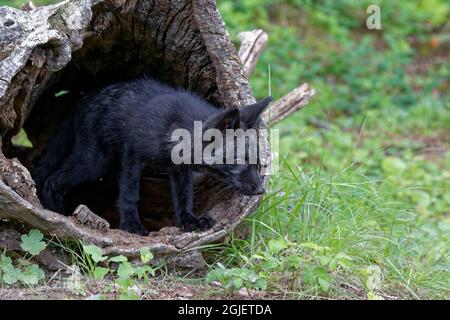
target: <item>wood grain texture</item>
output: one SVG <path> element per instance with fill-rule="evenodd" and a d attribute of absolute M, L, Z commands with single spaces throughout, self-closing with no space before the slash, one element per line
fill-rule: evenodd
<path fill-rule="evenodd" d="M 310 99 L 314 96 L 316 92 L 308 83 L 305 83 L 300 86 L 296 88 L 272 104 L 269 109 L 265 110 L 262 115 L 263 120 L 270 125 L 273 125 L 284 119 L 292 114 L 297 111 L 301 109 L 309 103 Z"/>
<path fill-rule="evenodd" d="M 250 77 L 254 70 L 260 56 L 263 52 L 266 46 L 268 41 L 268 37 L 267 33 L 260 29 L 254 30 L 241 32 L 237 35 L 240 41 L 240 46 L 238 54 L 240 58 L 246 75 Z"/>

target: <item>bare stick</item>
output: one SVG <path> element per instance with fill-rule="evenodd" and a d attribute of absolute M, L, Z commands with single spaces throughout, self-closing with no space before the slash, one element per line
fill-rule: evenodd
<path fill-rule="evenodd" d="M 254 70 L 258 60 L 267 45 L 268 37 L 267 33 L 260 29 L 255 30 L 241 32 L 237 35 L 241 43 L 238 54 L 240 58 L 245 72 L 248 77 L 251 75 Z"/>
<path fill-rule="evenodd" d="M 265 110 L 262 115 L 262 119 L 271 126 L 272 125 L 282 120 L 307 105 L 311 97 L 315 95 L 316 91 L 310 87 L 308 83 L 305 83 L 295 89 L 272 104 L 269 109 Z"/>

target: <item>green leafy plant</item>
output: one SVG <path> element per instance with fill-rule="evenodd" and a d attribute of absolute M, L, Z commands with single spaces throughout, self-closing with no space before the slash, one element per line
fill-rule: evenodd
<path fill-rule="evenodd" d="M 218 264 L 218 268 L 215 269 L 209 272 L 206 278 L 206 282 L 209 283 L 216 281 L 220 282 L 226 290 L 233 291 L 243 288 L 262 290 L 265 290 L 267 287 L 267 279 L 262 274 L 258 274 L 254 271 L 246 268 L 233 268 L 229 269 L 225 268 L 222 264 Z"/>
<path fill-rule="evenodd" d="M 245 260 L 245 267 L 237 268 L 226 268 L 220 263 L 207 274 L 206 280 L 207 284 L 217 280 L 224 288 L 230 291 L 238 290 L 242 288 L 266 290 L 269 287 L 275 287 L 279 280 L 280 275 L 284 278 L 291 280 L 291 289 L 295 290 L 301 277 L 308 284 L 313 287 L 317 287 L 320 291 L 325 292 L 329 291 L 332 280 L 330 274 L 338 268 L 345 268 L 351 270 L 353 267 L 352 258 L 343 252 L 334 252 L 328 247 L 321 246 L 311 242 L 297 243 L 281 237 L 273 239 L 270 239 L 267 244 L 262 250 L 255 252 L 249 257 L 240 256 Z"/>
<path fill-rule="evenodd" d="M 3 283 L 10 285 L 20 283 L 27 285 L 35 285 L 45 278 L 45 272 L 36 264 L 31 262 L 32 258 L 42 252 L 46 248 L 47 244 L 43 241 L 44 237 L 42 233 L 38 230 L 33 229 L 27 234 L 22 235 L 20 246 L 25 251 L 25 257 L 13 261 L 11 257 L 7 256 L 6 253 L 0 254 L 0 284 Z"/>
<path fill-rule="evenodd" d="M 114 283 L 108 286 L 103 290 L 106 292 L 113 292 L 115 297 L 119 293 L 119 299 L 124 300 L 135 300 L 140 298 L 140 291 L 138 286 L 136 280 L 148 280 L 150 276 L 155 276 L 155 269 L 148 264 L 154 257 L 148 248 L 144 247 L 140 249 L 140 265 L 136 266 L 129 262 L 127 257 L 121 255 L 110 257 L 104 256 L 101 249 L 94 245 L 83 245 L 83 250 L 87 263 L 89 273 L 94 280 L 102 282 L 108 275 Z"/>
<path fill-rule="evenodd" d="M 39 254 L 42 250 L 44 250 L 46 246 L 45 242 L 42 241 L 44 237 L 42 233 L 38 230 L 32 229 L 29 233 L 21 236 L 21 242 L 20 246 L 24 251 L 29 253 L 34 256 Z"/>

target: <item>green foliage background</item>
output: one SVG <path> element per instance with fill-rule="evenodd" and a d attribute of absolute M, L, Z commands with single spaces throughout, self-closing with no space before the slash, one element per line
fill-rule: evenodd
<path fill-rule="evenodd" d="M 253 232 L 243 240 L 233 237 L 227 247 L 211 255 L 212 270 L 206 280 L 219 281 L 231 291 L 243 287 L 276 291 L 290 297 L 307 298 L 327 297 L 352 298 L 449 298 L 450 261 L 449 256 L 450 214 L 450 59 L 450 6 L 447 0 L 388 1 L 326 0 L 219 0 L 219 7 L 232 37 L 238 46 L 237 33 L 260 27 L 269 33 L 269 43 L 250 79 L 256 95 L 261 98 L 270 92 L 277 99 L 307 80 L 317 91 L 316 97 L 305 109 L 279 124 L 281 169 L 271 180 L 271 188 L 262 206 L 247 223 Z M 380 5 L 382 30 L 366 29 L 366 8 L 372 4 Z M 18 5 L 20 1 L 0 1 L 0 5 Z"/>

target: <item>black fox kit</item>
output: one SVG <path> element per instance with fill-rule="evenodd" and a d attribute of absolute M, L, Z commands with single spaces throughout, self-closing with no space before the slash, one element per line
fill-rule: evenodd
<path fill-rule="evenodd" d="M 209 216 L 196 217 L 193 211 L 193 173 L 194 165 L 185 164 L 175 165 L 171 159 L 171 153 L 174 143 L 171 139 L 172 130 L 181 128 L 193 131 L 195 121 L 201 121 L 204 128 L 213 128 L 223 131 L 227 129 L 247 129 L 253 127 L 259 115 L 271 101 L 270 96 L 255 104 L 239 109 L 224 110 L 216 108 L 198 96 L 185 90 L 175 89 L 144 76 L 136 80 L 109 86 L 82 101 L 74 115 L 63 122 L 58 132 L 50 141 L 36 165 L 33 175 L 37 185 L 38 195 L 45 207 L 55 211 L 64 212 L 63 199 L 69 190 L 84 182 L 97 180 L 109 170 L 113 162 L 118 163 L 118 180 L 119 191 L 117 203 L 120 214 L 120 229 L 142 235 L 147 235 L 148 231 L 140 222 L 138 210 L 140 174 L 144 166 L 153 163 L 168 170 L 172 199 L 178 224 L 186 231 L 204 230 L 212 226 L 213 222 Z M 216 178 L 240 192 L 249 195 L 264 193 L 256 164 L 234 164 L 219 164 L 207 166 Z"/>

